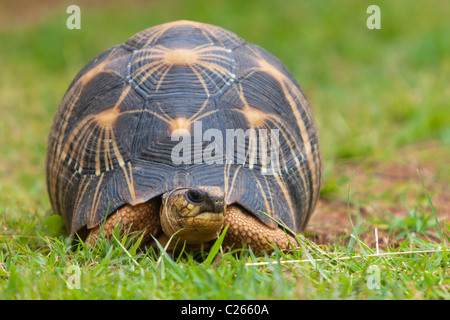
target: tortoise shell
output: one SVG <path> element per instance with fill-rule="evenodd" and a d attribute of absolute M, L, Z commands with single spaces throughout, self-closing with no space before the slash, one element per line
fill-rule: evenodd
<path fill-rule="evenodd" d="M 86 65 L 78 74 L 70 85 L 57 111 L 50 131 L 46 164 L 48 190 L 53 210 L 62 216 L 69 233 L 73 234 L 84 227 L 90 229 L 98 225 L 108 214 L 127 204 L 134 205 L 146 202 L 177 187 L 218 186 L 225 190 L 226 204 L 238 204 L 270 227 L 277 224 L 265 214 L 282 222 L 297 233 L 303 229 L 315 207 L 321 183 L 321 158 L 317 131 L 312 112 L 300 87 L 284 65 L 270 53 L 228 31 L 216 26 L 190 21 L 174 21 L 143 30 L 124 43 L 106 50 Z"/>

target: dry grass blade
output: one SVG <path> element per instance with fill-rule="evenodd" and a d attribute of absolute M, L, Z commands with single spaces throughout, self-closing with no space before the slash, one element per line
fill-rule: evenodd
<path fill-rule="evenodd" d="M 375 254 L 361 255 L 350 256 L 340 257 L 334 257 L 331 259 L 314 259 L 315 262 L 323 261 L 340 260 L 338 261 L 344 260 L 357 259 L 369 257 L 385 257 L 399 255 L 417 254 L 424 253 L 430 253 L 443 252 L 450 248 L 444 248 L 446 249 L 426 250 L 409 251 L 401 252 L 392 252 Z M 262 262 L 246 263 L 245 266 L 257 266 L 273 264 L 286 264 L 297 263 L 310 262 L 310 259 L 305 259 L 301 260 L 284 260 L 268 262 Z"/>

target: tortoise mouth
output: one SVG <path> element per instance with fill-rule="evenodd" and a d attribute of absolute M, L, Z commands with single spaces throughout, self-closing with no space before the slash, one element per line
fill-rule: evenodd
<path fill-rule="evenodd" d="M 183 217 L 174 218 L 179 222 L 180 222 L 186 226 L 198 226 L 196 225 L 203 226 L 219 224 L 223 224 L 223 223 L 225 219 L 225 214 L 222 212 L 218 213 L 212 212 L 204 212 L 195 216 Z"/>
<path fill-rule="evenodd" d="M 183 217 L 173 217 L 172 226 L 176 225 L 176 230 L 172 235 L 166 234 L 168 237 L 173 236 L 175 240 L 184 241 L 188 244 L 198 244 L 207 242 L 217 238 L 224 225 L 225 217 L 224 213 L 203 212 L 195 216 Z"/>
<path fill-rule="evenodd" d="M 225 220 L 225 215 L 223 212 L 221 213 L 204 212 L 195 216 L 183 217 L 179 217 L 173 218 L 181 229 L 186 229 L 194 231 L 198 231 L 205 230 L 203 231 L 216 230 L 221 229 Z"/>

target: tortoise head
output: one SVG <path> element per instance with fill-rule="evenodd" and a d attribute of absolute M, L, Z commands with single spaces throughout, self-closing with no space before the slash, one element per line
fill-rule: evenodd
<path fill-rule="evenodd" d="M 177 188 L 165 193 L 162 197 L 162 204 L 160 214 L 162 230 L 169 238 L 173 236 L 175 240 L 185 241 L 189 244 L 200 244 L 217 238 L 218 234 L 222 229 L 224 223 L 226 208 L 223 189 L 219 187 L 209 186 L 185 188 Z"/>

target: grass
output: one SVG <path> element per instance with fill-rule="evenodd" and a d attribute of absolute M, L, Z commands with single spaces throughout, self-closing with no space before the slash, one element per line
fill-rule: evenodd
<path fill-rule="evenodd" d="M 369 1 L 237 1 L 218 1 L 212 6 L 209 2 L 168 0 L 163 3 L 124 5 L 120 3 L 96 7 L 81 1 L 82 29 L 75 31 L 65 29 L 66 9 L 59 4 L 47 16 L 0 29 L 0 113 L 0 299 L 449 299 L 450 289 L 448 196 L 450 173 L 446 159 L 450 159 L 450 96 L 448 76 L 450 72 L 448 35 L 450 6 L 445 1 L 378 1 L 382 16 L 382 30 L 368 30 L 365 26 Z M 305 237 L 301 236 L 302 246 L 291 254 L 276 252 L 270 256 L 255 257 L 251 252 L 224 253 L 218 246 L 201 260 L 197 255 L 171 256 L 155 251 L 139 253 L 129 237 L 99 244 L 94 250 L 87 250 L 82 243 L 74 243 L 63 233 L 61 219 L 51 211 L 45 185 L 44 159 L 49 128 L 57 107 L 70 82 L 81 67 L 106 48 L 124 41 L 133 34 L 149 26 L 176 19 L 191 19 L 220 25 L 267 49 L 283 60 L 302 86 L 313 108 L 320 134 L 324 161 L 322 201 Z M 348 226 L 337 231 L 326 228 L 328 218 L 343 211 L 339 221 Z M 331 241 L 318 241 L 310 234 L 319 233 L 324 228 L 323 234 L 332 235 Z M 374 227 L 379 231 L 380 255 L 376 255 Z M 379 279 L 379 289 L 372 286 Z M 277 263 L 290 260 L 296 263 Z M 24 5 L 23 10 L 34 10 Z"/>
<path fill-rule="evenodd" d="M 345 252 L 347 248 L 326 248 L 327 252 L 306 240 L 303 248 L 289 256 L 278 252 L 272 257 L 252 258 L 247 252 L 237 257 L 229 253 L 222 254 L 216 263 L 199 262 L 193 255 L 172 258 L 165 254 L 159 255 L 153 251 L 138 255 L 130 249 L 131 244 L 126 242 L 121 245 L 104 243 L 93 250 L 88 250 L 81 244 L 73 246 L 69 240 L 47 237 L 41 240 L 44 246 L 38 250 L 27 245 L 11 244 L 0 257 L 2 262 L 1 274 L 4 279 L 2 298 L 23 299 L 232 299 L 355 299 L 406 299 L 435 298 L 448 299 L 448 261 L 445 254 L 434 246 L 429 253 L 409 253 L 397 256 L 387 255 L 373 256 L 373 251 L 363 245 L 364 251 L 355 258 Z M 378 268 L 380 275 L 380 287 L 373 289 L 368 284 L 372 275 L 369 268 Z M 272 263 L 282 260 L 301 260 L 306 254 L 307 258 L 300 262 L 285 264 Z M 79 289 L 75 280 L 76 271 L 80 275 Z M 254 265 L 255 261 L 268 263 L 264 265 Z"/>

